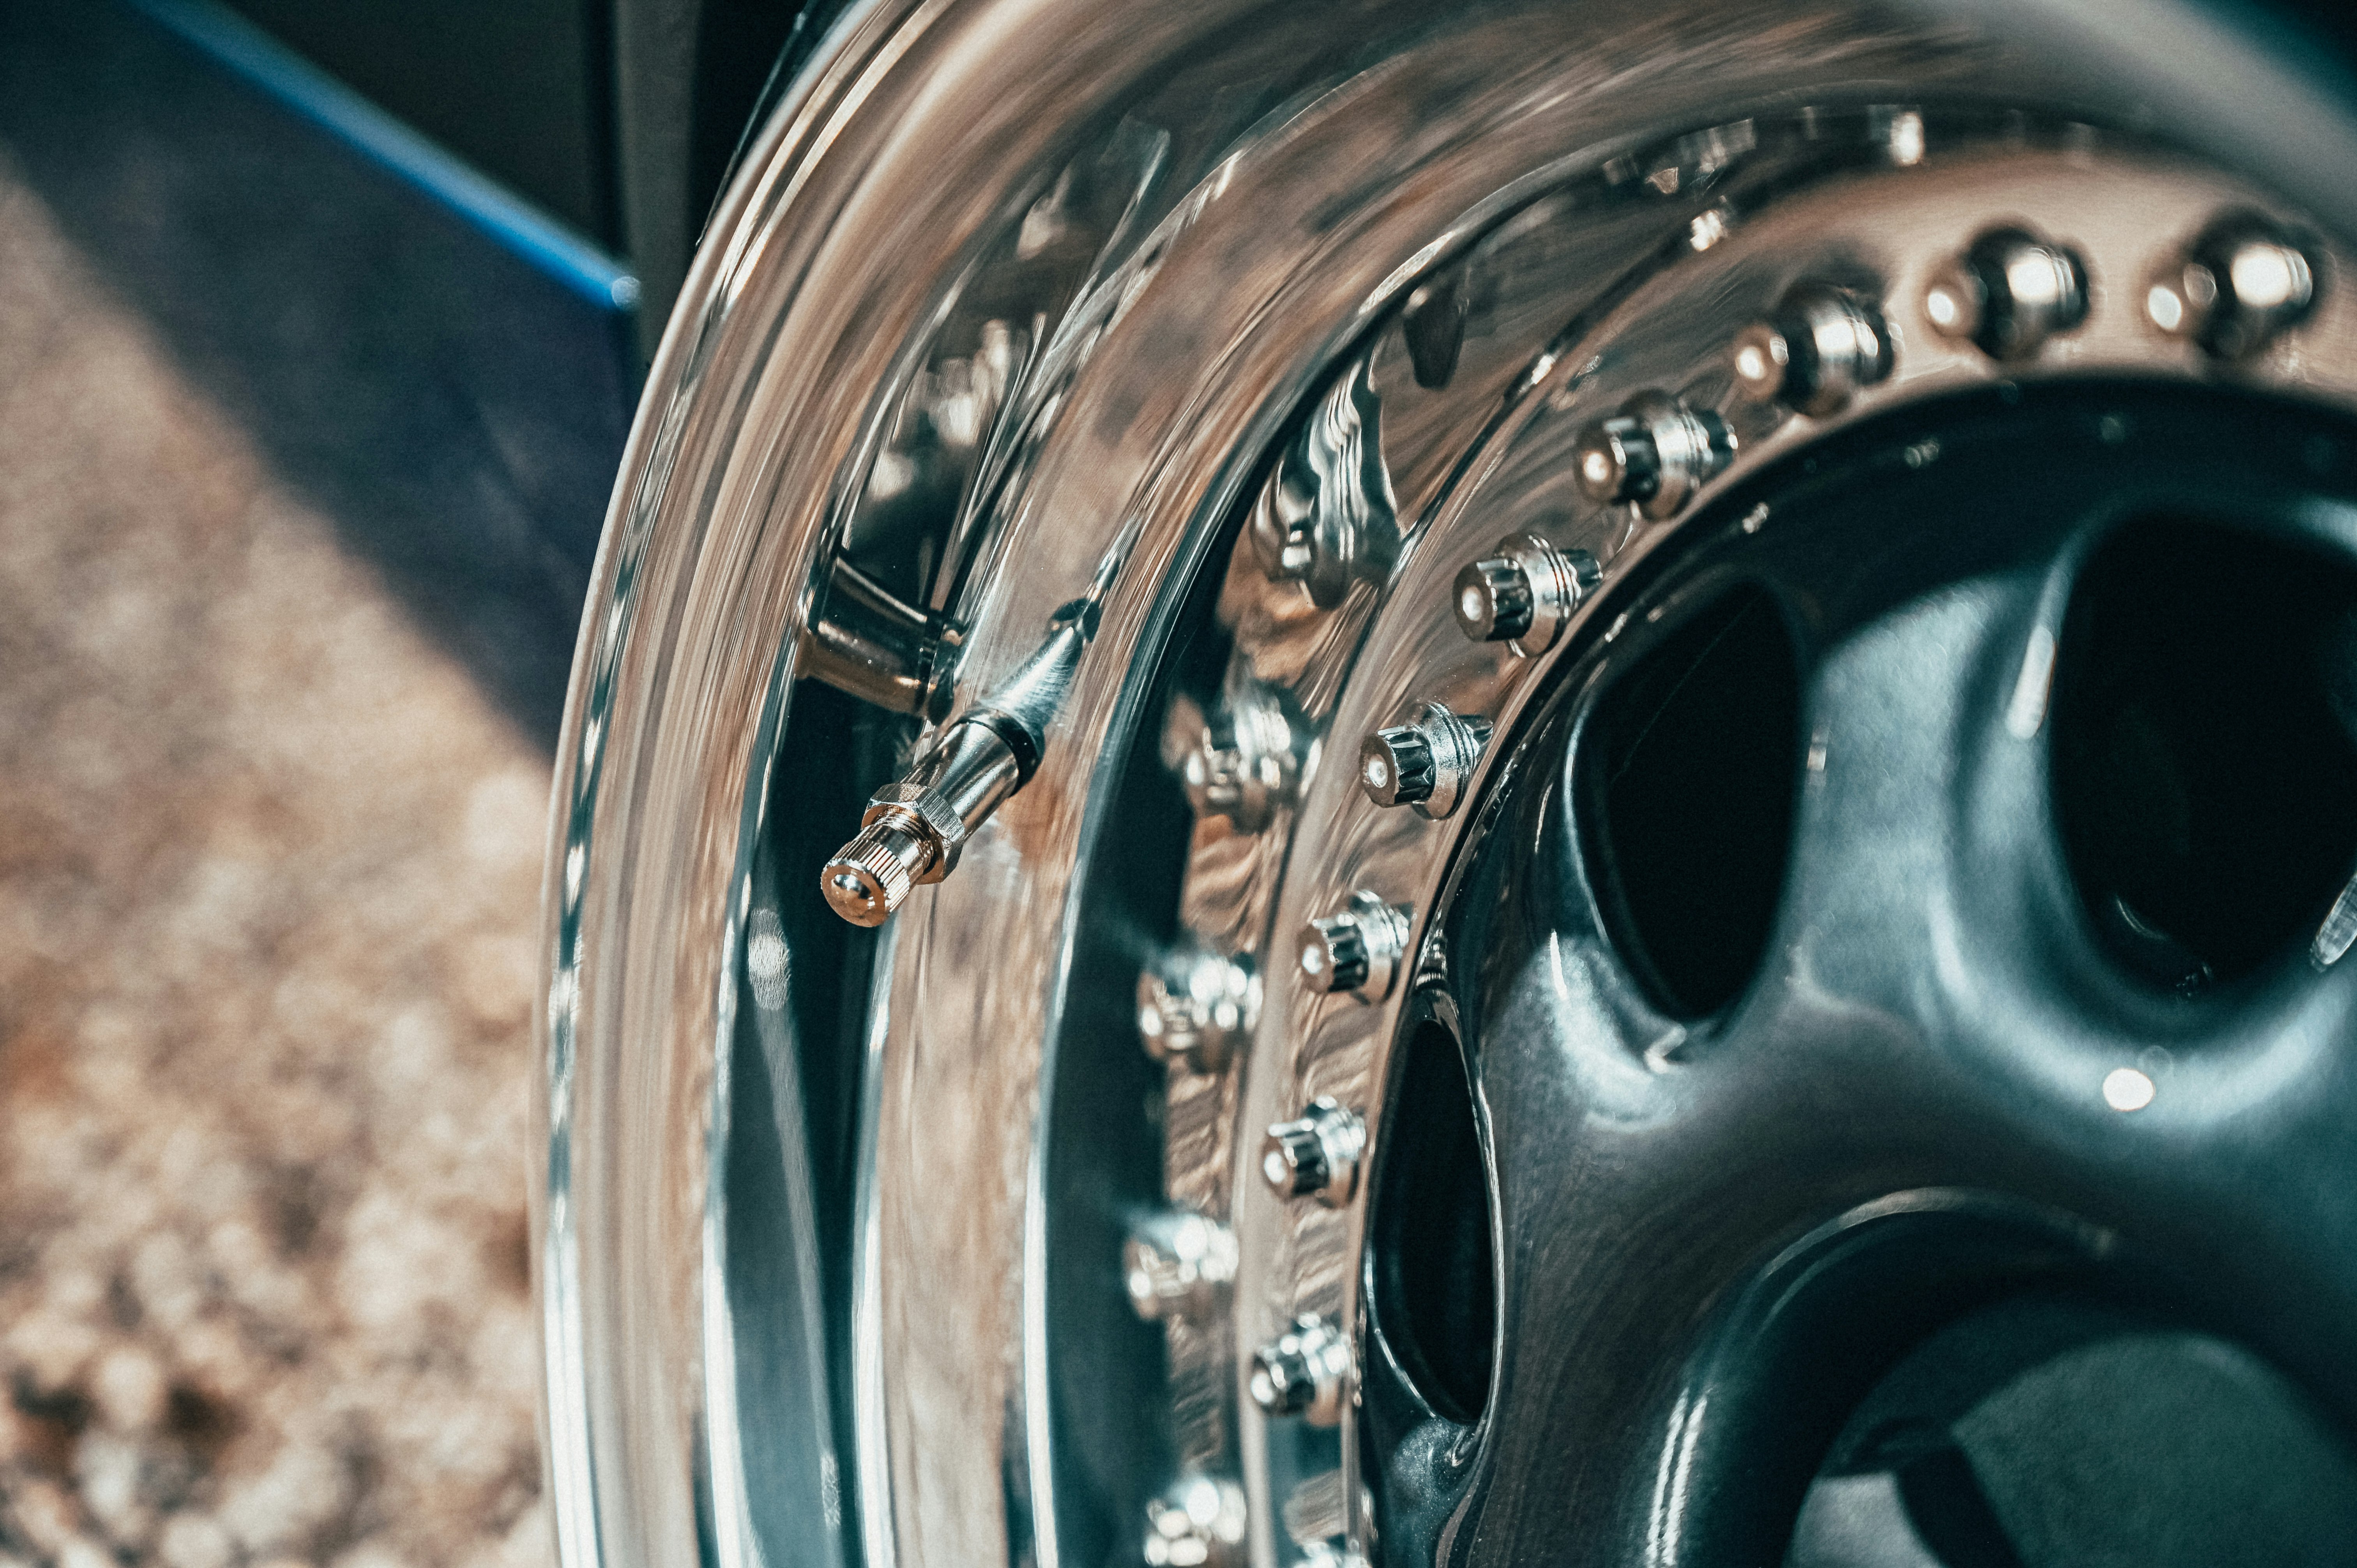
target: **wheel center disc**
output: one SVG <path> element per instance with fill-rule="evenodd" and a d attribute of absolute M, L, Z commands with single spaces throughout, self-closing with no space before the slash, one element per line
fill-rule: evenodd
<path fill-rule="evenodd" d="M 1473 1465 L 1392 1459 L 1376 1484 L 1505 1541 L 1574 1536 L 1716 1563 L 1781 1557 L 1821 1455 L 1886 1488 L 1911 1459 L 1867 1460 L 1868 1390 L 1900 1359 L 1955 1356 L 1955 1378 L 2004 1337 L 1935 1339 L 1944 1324 L 2012 1300 L 2141 1319 L 2143 1335 L 2200 1331 L 2249 1348 L 2309 1392 L 2288 1397 L 2335 1482 L 2267 1530 L 2357 1506 L 2357 1471 L 2344 1466 L 2345 1356 L 2313 1305 L 2357 1293 L 2306 1172 L 2341 1067 L 2318 1042 L 2349 1037 L 2357 991 L 2316 948 L 2357 865 L 2357 734 L 2329 695 L 2347 682 L 2357 582 L 2345 418 L 2233 389 L 2075 378 L 1930 399 L 1849 426 L 1729 489 L 1599 609 L 1619 635 L 1567 660 L 1437 927 L 1454 963 L 1443 984 L 1483 1093 L 1488 1153 L 1501 1203 L 1501 1373 Z M 2078 1535 L 2040 1522 L 2061 1503 L 2029 1484 L 2036 1436 L 2020 1433 L 1986 1526 L 2036 1562 L 2083 1558 L 2059 1541 L 2212 1540 L 2258 1480 L 2222 1477 L 2215 1492 L 2080 1498 Z M 1372 1355 L 1366 1409 L 1446 1417 L 1412 1355 Z M 1398 1079 L 1378 1169 L 1434 1111 Z M 1376 1215 L 1374 1338 L 1419 1340 L 1383 1304 L 1386 1221 Z M 1975 1402 L 1941 1395 L 1942 1422 L 1906 1440 L 1950 1455 Z M 1938 1535 L 1943 1502 L 1901 1500 L 1892 1524 Z M 1886 1561 L 1838 1552 L 1821 1519 L 1793 1563 Z M 1394 1452 L 1455 1455 L 1463 1439 L 1444 1432 Z M 2188 923 L 2232 887 L 2235 918 Z M 2199 609 L 2179 592 L 2193 562 L 2206 584 Z M 2150 846 L 2122 877 L 2119 841 Z M 2155 1450 L 2143 1488 L 2176 1463 Z"/>

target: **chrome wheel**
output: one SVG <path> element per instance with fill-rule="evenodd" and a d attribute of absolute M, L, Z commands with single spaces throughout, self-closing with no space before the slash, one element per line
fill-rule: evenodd
<path fill-rule="evenodd" d="M 1894 1448 L 1874 1412 L 1946 1433 L 2063 1350 L 2235 1368 L 2248 1423 L 2304 1464 L 2303 1509 L 2340 1528 L 2357 1255 L 2330 1181 L 2347 1150 L 2352 746 L 2347 681 L 2357 362 L 2342 112 L 2188 12 L 2115 35 L 2067 7 L 1602 9 L 1165 8 L 971 0 L 851 15 L 756 145 L 673 321 L 617 499 L 576 675 L 551 884 L 550 1158 L 542 1236 L 553 1464 L 568 1562 L 766 1562 L 1846 1561 L 1849 1521 L 1937 1535 L 1910 1500 L 1956 1444 Z M 1918 1369 L 1963 1359 L 1992 1380 L 1952 1411 Z M 2036 1499 L 1975 1495 L 2017 1550 Z M 2197 614 L 2158 586 L 2189 561 L 2210 590 Z"/>

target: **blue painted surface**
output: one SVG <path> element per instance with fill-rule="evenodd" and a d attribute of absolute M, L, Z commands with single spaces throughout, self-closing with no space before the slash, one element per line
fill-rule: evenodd
<path fill-rule="evenodd" d="M 552 277 L 606 309 L 627 312 L 639 301 L 639 281 L 622 263 L 562 223 L 537 209 L 325 73 L 214 0 L 129 0 L 135 8 L 242 79 L 442 203 Z"/>

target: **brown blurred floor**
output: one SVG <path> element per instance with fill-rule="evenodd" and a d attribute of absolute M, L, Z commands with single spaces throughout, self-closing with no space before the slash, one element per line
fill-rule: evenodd
<path fill-rule="evenodd" d="M 76 251 L 0 145 L 0 1563 L 540 1563 L 549 1557 L 532 1417 L 535 1348 L 525 1265 L 526 1083 L 545 758 L 286 485 Z"/>

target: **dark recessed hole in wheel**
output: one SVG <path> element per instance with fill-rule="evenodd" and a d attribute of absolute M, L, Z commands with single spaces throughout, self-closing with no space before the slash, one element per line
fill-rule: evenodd
<path fill-rule="evenodd" d="M 1583 816 L 1591 875 L 1616 945 L 1671 1012 L 1691 1018 L 1714 1014 L 1736 999 L 1758 966 L 1772 926 L 1789 850 L 1801 691 L 1796 655 L 1778 607 L 1762 589 L 1737 588 L 1689 619 L 1604 693 L 1581 747 Z"/>
<path fill-rule="evenodd" d="M 2247 974 L 2312 933 L 2357 864 L 2357 570 L 2320 552 L 2214 524 L 2158 518 L 2130 526 L 2102 545 L 2085 567 L 2069 609 L 2057 665 L 2053 713 L 2053 785 L 2057 822 L 2072 872 L 2094 925 L 2121 962 L 2149 983 L 2188 993 Z"/>
<path fill-rule="evenodd" d="M 2136 1319 L 2097 1303 L 2061 1295 L 2016 1297 L 1963 1318 L 1933 1336 L 1889 1372 L 1849 1417 L 1804 1499 L 1785 1559 L 1786 1568 L 1854 1568 L 1871 1563 L 1943 1564 L 1943 1568 L 2057 1568 L 2085 1563 L 2134 1563 L 2150 1568 L 2219 1568 L 2357 1560 L 2357 1466 L 2346 1443 L 2298 1391 L 2247 1349 L 2212 1336 Z"/>
<path fill-rule="evenodd" d="M 1496 1315 L 1489 1187 L 1464 1062 L 1456 1037 L 1445 1025 L 1427 1020 L 1413 1034 L 1390 1112 L 1374 1222 L 1375 1313 L 1383 1332 L 1416 1390 L 1437 1413 L 1461 1423 L 1472 1422 L 1489 1397 Z"/>

